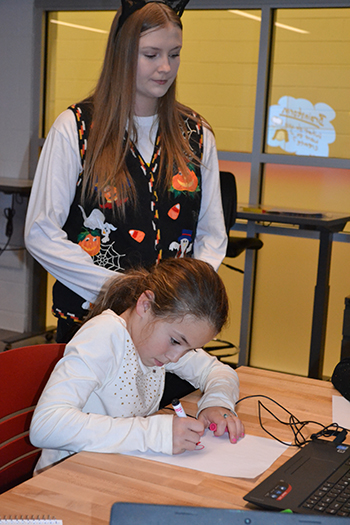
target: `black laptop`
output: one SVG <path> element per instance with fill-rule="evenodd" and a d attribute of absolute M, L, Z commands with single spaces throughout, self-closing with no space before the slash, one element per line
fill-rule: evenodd
<path fill-rule="evenodd" d="M 319 515 L 349 517 L 350 524 L 350 446 L 324 440 L 315 440 L 307 444 L 296 454 L 246 495 L 245 500 L 258 506 L 268 509 L 290 509 L 296 513 Z"/>
<path fill-rule="evenodd" d="M 228 525 L 339 525 L 349 523 L 350 520 L 334 517 L 322 516 L 317 520 L 312 516 L 303 516 L 295 514 L 286 514 L 278 512 L 261 511 L 248 511 L 227 509 L 196 507 L 145 504 L 137 503 L 124 503 L 120 502 L 114 504 L 111 511 L 110 521 L 110 525 Z"/>

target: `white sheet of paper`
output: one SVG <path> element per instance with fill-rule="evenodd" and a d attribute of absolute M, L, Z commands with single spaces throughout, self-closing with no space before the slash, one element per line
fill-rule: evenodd
<path fill-rule="evenodd" d="M 171 456 L 159 453 L 149 452 L 144 453 L 138 452 L 132 452 L 127 454 L 134 456 L 169 464 L 201 471 L 213 474 L 231 477 L 248 478 L 254 478 L 263 473 L 288 447 L 272 439 L 265 438 L 248 435 L 241 439 L 235 444 L 230 443 L 227 434 L 220 437 L 214 436 L 213 432 L 207 430 L 201 440 L 201 444 L 196 451 L 187 451 L 182 454 Z"/>
<path fill-rule="evenodd" d="M 332 422 L 337 423 L 338 425 L 347 429 L 350 429 L 350 402 L 342 396 L 332 395 Z"/>

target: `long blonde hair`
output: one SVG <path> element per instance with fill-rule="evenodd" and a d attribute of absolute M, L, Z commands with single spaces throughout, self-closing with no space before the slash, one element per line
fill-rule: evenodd
<path fill-rule="evenodd" d="M 141 34 L 149 29 L 164 27 L 171 23 L 182 29 L 182 23 L 176 12 L 164 3 L 150 2 L 132 14 L 117 32 L 120 9 L 114 18 L 109 35 L 102 71 L 94 92 L 85 102 L 92 104 L 92 127 L 90 131 L 84 169 L 85 173 L 82 192 L 83 198 L 94 196 L 96 187 L 99 198 L 103 202 L 105 187 L 115 188 L 119 203 L 131 198 L 135 201 L 135 189 L 126 165 L 126 159 L 132 138 L 137 136 L 133 118 L 134 112 L 139 41 Z M 201 118 L 193 113 L 191 109 L 179 103 L 175 98 L 176 82 L 175 80 L 165 95 L 158 100 L 158 113 L 162 152 L 160 163 L 161 179 L 158 184 L 158 189 L 162 192 L 171 186 L 174 164 L 186 179 L 187 171 L 186 159 L 191 159 L 195 164 L 200 164 L 200 159 L 195 157 L 189 145 L 188 138 L 183 129 L 183 116 L 193 118 L 199 122 Z M 125 210 L 122 204 L 118 211 L 124 214 Z"/>

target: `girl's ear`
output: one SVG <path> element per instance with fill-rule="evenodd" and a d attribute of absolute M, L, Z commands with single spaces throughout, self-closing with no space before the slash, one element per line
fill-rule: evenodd
<path fill-rule="evenodd" d="M 149 312 L 151 311 L 151 304 L 154 300 L 155 297 L 153 292 L 151 290 L 147 290 L 141 294 L 137 301 L 135 309 L 136 313 L 142 318 L 143 317 Z"/>

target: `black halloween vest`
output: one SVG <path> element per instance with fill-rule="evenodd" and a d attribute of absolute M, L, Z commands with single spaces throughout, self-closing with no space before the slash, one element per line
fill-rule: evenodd
<path fill-rule="evenodd" d="M 175 169 L 171 188 L 158 199 L 156 188 L 156 182 L 159 176 L 159 157 L 161 153 L 161 137 L 158 130 L 151 164 L 147 165 L 133 143 L 128 153 L 126 163 L 137 192 L 137 207 L 126 202 L 125 220 L 119 219 L 113 211 L 113 204 L 118 205 L 118 196 L 113 188 L 107 187 L 105 191 L 103 204 L 99 204 L 97 198 L 81 204 L 81 189 L 84 169 L 79 176 L 76 193 L 66 222 L 63 228 L 71 242 L 77 243 L 91 256 L 94 263 L 114 271 L 123 271 L 131 267 L 150 266 L 163 258 L 191 256 L 196 232 L 201 201 L 201 176 L 200 167 L 188 162 L 191 175 L 190 181 L 184 180 L 181 174 Z M 58 281 L 53 286 L 53 312 L 56 317 L 70 318 L 76 321 L 82 320 L 87 313 L 84 303 L 84 299 Z M 69 108 L 74 112 L 79 136 L 79 147 L 83 167 L 86 153 L 88 136 L 91 123 L 91 108 L 84 103 Z M 190 147 L 198 158 L 202 158 L 203 134 L 202 127 L 196 121 L 184 117 L 184 128 L 188 134 Z"/>

